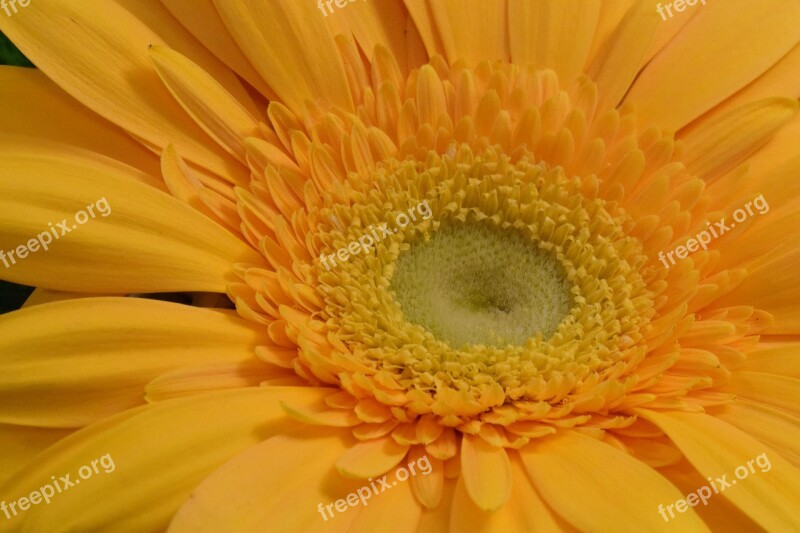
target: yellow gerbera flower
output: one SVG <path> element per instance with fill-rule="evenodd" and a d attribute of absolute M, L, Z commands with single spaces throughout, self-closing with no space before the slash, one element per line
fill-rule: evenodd
<path fill-rule="evenodd" d="M 27 531 L 657 531 L 787 531 L 800 529 L 800 343 L 798 216 L 800 53 L 800 3 L 794 0 L 430 0 L 161 0 L 1 0 L 0 28 L 41 70 L 0 67 L 0 239 L 2 279 L 39 287 L 24 309 L 0 317 L 0 529 Z M 190 293 L 184 304 L 129 296 L 165 292 Z"/>

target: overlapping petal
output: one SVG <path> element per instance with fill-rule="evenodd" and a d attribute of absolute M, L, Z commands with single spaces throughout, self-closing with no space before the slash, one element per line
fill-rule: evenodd
<path fill-rule="evenodd" d="M 51 482 L 51 476 L 71 474 L 73 481 L 80 467 L 106 455 L 111 457 L 114 467 L 103 470 L 84 481 L 80 487 L 70 487 L 51 501 L 15 518 L 12 526 L 31 531 L 76 531 L 101 530 L 156 531 L 166 529 L 173 515 L 195 487 L 223 463 L 255 444 L 293 429 L 296 423 L 286 418 L 279 404 L 280 400 L 290 400 L 299 404 L 318 400 L 325 393 L 318 388 L 285 388 L 243 389 L 174 400 L 130 410 L 78 431 L 50 448 L 0 488 L 0 499 L 13 500 Z"/>

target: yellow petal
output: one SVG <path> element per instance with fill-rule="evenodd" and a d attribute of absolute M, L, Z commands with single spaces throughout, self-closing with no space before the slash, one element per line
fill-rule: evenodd
<path fill-rule="evenodd" d="M 733 373 L 731 378 L 720 390 L 782 409 L 800 417 L 800 379 L 757 372 L 738 371 Z"/>
<path fill-rule="evenodd" d="M 408 72 L 407 60 L 407 39 L 415 37 L 405 33 L 405 21 L 409 16 L 401 0 L 388 0 L 383 2 L 355 1 L 351 0 L 344 8 L 335 8 L 332 14 L 326 8 L 323 15 L 333 30 L 340 25 L 352 31 L 359 45 L 367 57 L 371 57 L 376 46 L 382 45 L 392 52 L 403 72 Z"/>
<path fill-rule="evenodd" d="M 449 62 L 452 63 L 459 59 L 465 60 L 470 67 L 483 60 L 501 60 L 506 61 L 510 59 L 508 35 L 508 23 L 507 0 L 438 0 L 429 4 Z"/>
<path fill-rule="evenodd" d="M 600 12 L 601 0 L 581 0 L 574 2 L 546 1 L 540 2 L 531 2 L 527 0 L 509 0 L 509 30 L 511 58 L 514 63 L 532 65 L 540 69 L 552 69 L 556 71 L 562 84 L 567 85 L 581 73 L 586 63 Z"/>
<path fill-rule="evenodd" d="M 415 475 L 411 477 L 410 483 L 416 497 L 423 506 L 427 509 L 435 509 L 439 504 L 443 495 L 444 481 L 444 468 L 442 462 L 436 459 L 428 457 L 426 460 L 430 463 L 430 471 L 421 475 Z M 426 457 L 424 448 L 420 446 L 416 446 L 409 451 L 408 458 L 408 463 L 416 463 Z"/>
<path fill-rule="evenodd" d="M 336 461 L 336 468 L 345 476 L 364 479 L 377 476 L 385 473 L 397 465 L 407 454 L 409 447 L 398 444 L 390 437 L 383 438 L 359 443 L 352 447 Z"/>
<path fill-rule="evenodd" d="M 739 509 L 736 505 L 725 498 L 717 496 L 707 500 L 707 505 L 698 505 L 694 507 L 695 511 L 712 531 L 740 531 L 749 532 L 762 531 L 762 528 Z M 684 458 L 681 462 L 675 465 L 661 468 L 658 470 L 677 487 L 682 494 L 687 495 L 708 484 L 709 480 L 701 474 Z M 672 528 L 667 523 L 666 528 Z"/>
<path fill-rule="evenodd" d="M 465 434 L 462 439 L 461 456 L 462 474 L 466 489 L 473 500 L 480 509 L 491 511 L 498 509 L 505 504 L 511 493 L 512 482 L 510 462 L 505 449 L 493 446 L 480 437 Z"/>
<path fill-rule="evenodd" d="M 692 19 L 697 12 L 695 12 L 683 17 L 674 17 L 670 19 L 668 23 L 659 24 L 653 41 L 646 57 L 644 65 L 648 63 L 667 45 L 680 34 Z"/>
<path fill-rule="evenodd" d="M 227 312 L 192 307 L 165 302 L 132 298 L 88 298 L 40 305 L 0 316 L 0 402 L 4 407 L 0 415 L 0 422 L 37 426 L 80 427 L 129 408 L 144 404 L 144 386 L 155 377 L 183 366 L 216 363 L 240 363 L 254 359 L 254 347 L 265 338 L 253 324 Z"/>
<path fill-rule="evenodd" d="M 742 398 L 738 398 L 733 402 L 726 404 L 714 412 L 714 416 L 754 436 L 760 441 L 774 449 L 796 466 L 800 466 L 800 418 L 760 403 Z"/>
<path fill-rule="evenodd" d="M 795 98 L 800 96 L 800 78 L 796 75 L 800 67 L 800 42 L 794 48 L 757 79 L 713 110 L 713 114 L 725 112 L 762 99 L 777 96 L 790 97 Z"/>
<path fill-rule="evenodd" d="M 443 45 L 434 21 L 430 3 L 425 0 L 404 0 L 405 5 L 413 21 L 419 32 L 424 44 L 429 57 L 436 55 L 445 56 L 445 51 Z"/>
<path fill-rule="evenodd" d="M 223 531 L 242 533 L 272 531 L 300 532 L 305 531 L 345 532 L 356 517 L 359 508 L 351 508 L 343 498 L 362 487 L 364 482 L 341 477 L 333 468 L 336 458 L 354 442 L 347 432 L 307 427 L 270 438 L 240 454 L 222 466 L 195 488 L 175 516 L 169 528 L 169 533 L 217 533 Z M 367 505 L 380 505 L 381 493 L 366 501 Z M 338 505 L 345 511 L 337 511 L 334 505 L 339 499 L 346 503 Z M 231 489 L 235 487 L 247 487 L 246 490 Z M 362 506 L 360 499 L 356 499 L 357 505 Z"/>
<path fill-rule="evenodd" d="M 188 166 L 177 152 L 174 146 L 170 144 L 161 152 L 161 172 L 165 184 L 172 196 L 180 200 L 205 215 L 219 224 L 224 225 L 223 220 L 214 213 L 203 201 L 200 196 L 201 191 L 206 188 L 201 182 L 195 170 Z"/>
<path fill-rule="evenodd" d="M 130 5 L 133 14 L 116 2 L 93 0 L 77 3 L 66 0 L 54 0 L 48 3 L 30 3 L 22 17 L 0 17 L 0 29 L 51 79 L 76 99 L 94 111 L 154 146 L 161 147 L 173 142 L 188 159 L 223 176 L 231 174 L 244 175 L 244 167 L 207 142 L 204 134 L 172 99 L 148 60 L 147 47 L 152 44 L 167 44 L 197 61 L 218 80 L 230 80 L 226 87 L 235 94 L 246 93 L 230 72 L 197 43 L 166 11 L 158 2 L 137 2 Z"/>
<path fill-rule="evenodd" d="M 747 360 L 738 368 L 742 370 L 779 375 L 800 379 L 800 367 L 797 356 L 800 351 L 800 344 L 796 341 L 783 341 L 780 337 L 775 341 L 761 341 L 754 350 L 747 353 Z"/>
<path fill-rule="evenodd" d="M 607 42 L 594 59 L 588 72 L 597 82 L 599 98 L 599 108 L 615 107 L 625 95 L 644 62 L 646 54 L 654 37 L 658 25 L 662 22 L 653 8 L 652 2 L 648 0 L 637 0 L 627 11 Z"/>
<path fill-rule="evenodd" d="M 47 448 L 71 433 L 70 429 L 59 429 L 0 424 L 0 486 L 27 463 Z"/>
<path fill-rule="evenodd" d="M 109 294 L 103 294 L 101 295 L 88 293 L 72 292 L 56 291 L 40 288 L 36 288 L 31 294 L 25 302 L 22 307 L 23 308 L 60 301 L 101 296 L 126 296 L 119 294 L 115 295 Z"/>
<path fill-rule="evenodd" d="M 68 140 L 61 142 L 48 141 L 43 138 L 32 136 L 18 135 L 11 133 L 2 133 L 2 140 L 3 152 L 46 154 L 48 158 L 59 159 L 91 161 L 105 168 L 112 168 L 138 182 L 145 184 L 154 189 L 166 192 L 167 188 L 162 180 L 158 178 L 158 172 L 151 174 L 143 172 L 134 165 L 108 157 L 103 154 L 77 146 Z"/>
<path fill-rule="evenodd" d="M 706 179 L 715 178 L 742 162 L 745 158 L 754 153 L 797 113 L 798 105 L 797 101 L 786 98 L 769 98 L 748 105 L 715 118 L 679 137 L 686 142 L 687 150 L 683 160 L 688 172 Z"/>
<path fill-rule="evenodd" d="M 797 155 L 793 149 L 800 143 L 800 114 L 796 116 L 776 134 L 771 141 L 755 154 L 750 160 L 751 180 L 747 180 L 752 184 L 754 192 L 759 193 L 764 192 L 760 177 L 765 176 L 777 168 L 784 166 L 792 160 L 797 159 Z M 779 186 L 786 186 L 785 180 L 779 184 L 775 183 L 771 186 L 779 190 Z"/>
<path fill-rule="evenodd" d="M 188 58 L 209 74 L 219 83 L 251 113 L 255 116 L 260 116 L 263 109 L 263 102 L 256 103 L 251 97 L 251 93 L 231 69 L 224 60 L 219 60 L 208 49 L 206 41 L 198 41 L 191 32 L 171 16 L 169 10 L 160 2 L 138 2 L 131 0 L 118 0 L 117 2 L 136 18 L 146 24 L 148 28 L 162 38 L 164 42 L 155 41 L 148 44 L 157 45 L 164 45 Z M 191 2 L 195 7 L 198 2 Z"/>
<path fill-rule="evenodd" d="M 510 497 L 504 505 L 495 511 L 489 512 L 480 509 L 469 496 L 461 478 L 453 501 L 451 515 L 450 531 L 469 531 L 473 533 L 490 533 L 500 531 L 507 533 L 526 533 L 572 531 L 571 527 L 553 512 L 543 501 L 532 485 L 518 456 L 511 459 L 512 488 Z"/>
<path fill-rule="evenodd" d="M 282 404 L 284 411 L 293 418 L 308 425 L 316 425 L 338 427 L 351 427 L 362 423 L 351 409 L 331 409 L 326 405 L 322 405 L 308 406 L 304 408 L 290 404 Z"/>
<path fill-rule="evenodd" d="M 236 388 L 255 387 L 266 381 L 280 380 L 282 386 L 302 386 L 306 384 L 301 378 L 294 373 L 268 365 L 252 357 L 254 346 L 247 350 L 252 358 L 240 362 L 215 364 L 199 366 L 200 361 L 185 361 L 184 366 L 176 370 L 162 374 L 148 383 L 145 388 L 145 398 L 151 402 L 160 401 L 203 393 Z"/>
<path fill-rule="evenodd" d="M 9 501 L 51 482 L 51 477 L 69 474 L 74 481 L 80 467 L 107 455 L 107 468 L 53 498 L 49 505 L 37 505 L 14 519 L 12 526 L 29 531 L 163 531 L 181 504 L 195 487 L 218 467 L 239 453 L 263 440 L 291 429 L 296 423 L 285 417 L 279 406 L 280 399 L 294 402 L 319 401 L 323 393 L 313 388 L 290 388 L 248 389 L 209 394 L 159 403 L 129 411 L 74 433 L 42 454 L 0 489 L 0 498 Z M 274 491 L 273 480 L 268 477 L 263 479 L 273 495 L 283 491 Z"/>
<path fill-rule="evenodd" d="M 800 286 L 800 269 L 794 268 L 800 258 L 800 249 L 792 246 L 776 246 L 776 243 L 795 241 L 800 233 L 800 208 L 789 202 L 782 211 L 778 211 L 774 195 L 770 198 L 764 195 L 771 208 L 768 214 L 758 215 L 751 227 L 739 237 L 735 235 L 726 242 L 720 242 L 720 266 L 741 265 L 747 267 L 747 277 L 730 292 L 715 302 L 715 306 L 723 307 L 731 305 L 750 305 L 770 313 L 774 318 L 767 331 L 773 334 L 800 334 L 800 311 L 795 293 L 787 288 Z M 800 168 L 800 157 L 792 167 Z"/>
<path fill-rule="evenodd" d="M 519 451 L 534 487 L 550 507 L 581 531 L 654 531 L 664 529 L 664 520 L 658 512 L 659 505 L 668 505 L 684 496 L 654 469 L 609 445 L 573 431 L 565 431 L 555 436 L 542 438 Z M 693 510 L 689 510 L 674 519 L 673 526 L 683 531 L 704 531 L 708 530 Z"/>
<path fill-rule="evenodd" d="M 745 0 L 731 0 L 724 2 L 713 2 L 695 7 L 698 12 L 680 35 L 661 51 L 645 68 L 632 87 L 625 101 L 636 104 L 637 115 L 645 122 L 676 131 L 758 77 L 794 47 L 800 39 L 800 4 L 783 0 L 763 0 L 756 2 Z"/>
<path fill-rule="evenodd" d="M 237 73 L 269 100 L 274 100 L 276 96 L 245 56 L 224 25 L 212 0 L 161 0 L 162 4 L 168 9 L 173 16 L 226 65 Z"/>
<path fill-rule="evenodd" d="M 435 70 L 429 64 L 420 69 L 416 89 L 417 95 L 418 113 L 420 124 L 428 124 L 434 127 L 442 115 L 446 115 L 447 111 L 447 104 L 444 87 Z"/>
<path fill-rule="evenodd" d="M 737 470 L 743 468 L 748 472 L 736 485 L 720 491 L 720 495 L 732 502 L 768 531 L 785 531 L 796 529 L 798 524 L 797 511 L 800 500 L 800 471 L 774 451 L 742 431 L 722 421 L 703 413 L 669 412 L 658 412 L 641 410 L 639 414 L 655 424 L 671 438 L 693 466 L 703 475 L 718 478 L 724 475 L 728 476 L 727 482 L 736 481 L 739 475 L 734 475 Z M 769 466 L 767 470 L 759 470 L 760 464 L 753 473 L 746 467 L 749 460 L 752 466 L 763 453 Z M 720 488 L 724 487 L 720 481 Z"/>
<path fill-rule="evenodd" d="M 169 48 L 155 45 L 149 48 L 150 56 L 162 80 L 175 98 L 200 126 L 218 143 L 241 160 L 245 159 L 244 138 L 257 135 L 259 130 L 256 118 L 252 115 L 213 78 L 189 59 Z"/>
<path fill-rule="evenodd" d="M 355 533 L 373 533 L 376 529 L 376 524 L 381 524 L 380 530 L 394 533 L 414 533 L 418 531 L 417 525 L 422 513 L 422 508 L 415 498 L 408 481 L 390 481 L 396 478 L 399 468 L 387 474 L 387 481 L 392 487 L 374 496 L 367 507 L 359 506 L 357 515 L 347 531 Z M 414 477 L 423 477 L 419 475 Z"/>
<path fill-rule="evenodd" d="M 172 197 L 136 181 L 137 175 L 130 167 L 111 164 L 107 161 L 51 153 L 47 150 L 3 145 L 0 149 L 0 209 L 5 221 L 5 229 L 0 238 L 0 250 L 16 252 L 14 263 L 0 269 L 0 276 L 14 282 L 66 291 L 118 293 L 188 291 L 224 292 L 227 282 L 233 280 L 231 264 L 241 262 L 263 265 L 263 260 L 257 253 L 213 222 Z M 23 249 L 24 259 L 19 247 L 40 236 L 40 242 L 46 241 L 48 233 L 56 235 L 46 250 L 40 245 L 30 245 L 37 250 L 31 253 Z M 88 216 L 88 206 L 92 207 L 95 217 Z"/>
<path fill-rule="evenodd" d="M 47 140 L 82 148 L 104 155 L 137 168 L 152 176 L 159 175 L 158 157 L 132 138 L 122 129 L 92 112 L 62 90 L 37 69 L 5 66 L 0 66 L 0 132 L 30 137 L 38 141 Z"/>
<path fill-rule="evenodd" d="M 629 9 L 634 4 L 635 0 L 618 0 L 613 2 L 604 2 L 599 17 L 591 49 L 589 53 L 590 62 L 593 62 L 597 55 L 603 48 L 607 44 L 609 39 L 612 35 Z"/>
<path fill-rule="evenodd" d="M 353 107 L 343 65 L 332 36 L 315 2 L 294 2 L 266 3 L 255 0 L 215 0 L 215 5 L 231 34 L 257 70 L 284 103 L 296 113 L 303 112 L 305 99 L 326 101 L 350 111 Z"/>

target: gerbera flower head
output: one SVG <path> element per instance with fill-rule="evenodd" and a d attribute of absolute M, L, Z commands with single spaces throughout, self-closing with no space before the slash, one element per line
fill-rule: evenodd
<path fill-rule="evenodd" d="M 0 185 L 10 192 L 9 245 L 48 217 L 104 195 L 115 213 L 3 274 L 9 279 L 76 294 L 37 293 L 43 302 L 0 319 L 11 341 L 2 348 L 0 392 L 13 405 L 2 419 L 10 435 L 33 439 L 38 458 L 14 469 L 0 495 L 21 494 L 47 471 L 69 471 L 83 460 L 86 449 L 115 456 L 118 471 L 16 519 L 27 528 L 98 529 L 116 522 L 141 530 L 368 530 L 379 520 L 398 531 L 654 530 L 679 526 L 687 530 L 729 527 L 781 529 L 797 526 L 799 413 L 781 394 L 797 395 L 797 373 L 788 363 L 797 327 L 795 305 L 768 292 L 778 284 L 798 282 L 783 269 L 792 254 L 762 259 L 778 233 L 798 230 L 782 181 L 799 165 L 782 153 L 796 134 L 798 29 L 784 19 L 800 16 L 797 7 L 770 1 L 773 11 L 753 38 L 774 36 L 750 57 L 740 58 L 727 49 L 739 45 L 724 28 L 738 9 L 759 14 L 764 6 L 706 5 L 667 26 L 651 2 L 366 2 L 316 6 L 310 2 L 163 2 L 165 7 L 115 3 L 96 17 L 90 7 L 41 2 L 0 25 L 51 79 L 88 107 L 117 124 L 82 122 L 78 149 L 57 136 L 35 151 L 27 144 L 40 131 L 26 131 L 0 154 L 12 170 L 34 178 L 55 167 L 58 176 L 40 178 L 53 191 L 48 209 L 34 207 L 37 188 L 1 172 Z M 666 506 L 762 453 L 771 465 L 704 506 L 664 513 Z M 424 459 L 431 469 L 351 504 L 349 496 Z M 60 22 L 118 62 L 105 75 L 64 27 L 47 41 L 40 30 Z M 53 354 L 31 325 L 53 319 L 68 349 Z M 113 296 L 190 290 L 193 306 Z M 199 445 L 203 451 L 159 480 L 143 479 L 148 469 L 171 467 Z M 19 88 L 55 89 L 36 75 L 8 71 Z M 714 225 L 750 200 L 746 217 L 717 232 Z M 81 508 L 101 489 L 116 499 L 102 510 Z M 130 438 L 140 432 L 160 436 L 144 455 Z M 33 342 L 32 363 L 10 354 L 25 342 Z M 76 329 L 90 346 L 83 355 L 67 341 Z M 688 61 L 682 53 L 707 41 L 711 52 Z M 54 60 L 61 56 L 87 62 L 69 70 Z M 119 136 L 111 145 L 97 142 L 104 127 Z M 74 113 L 74 102 L 63 99 L 58 117 Z M 740 62 L 711 76 L 715 61 Z M 47 274 L 62 261 L 65 275 Z M 45 402 L 32 399 L 51 386 Z M 149 509 L 134 517 L 131 505 Z"/>

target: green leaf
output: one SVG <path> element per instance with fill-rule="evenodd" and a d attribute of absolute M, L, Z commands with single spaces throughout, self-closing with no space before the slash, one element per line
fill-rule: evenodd
<path fill-rule="evenodd" d="M 29 67 L 35 67 L 16 47 L 1 31 L 0 33 L 0 65 L 9 65 Z"/>

